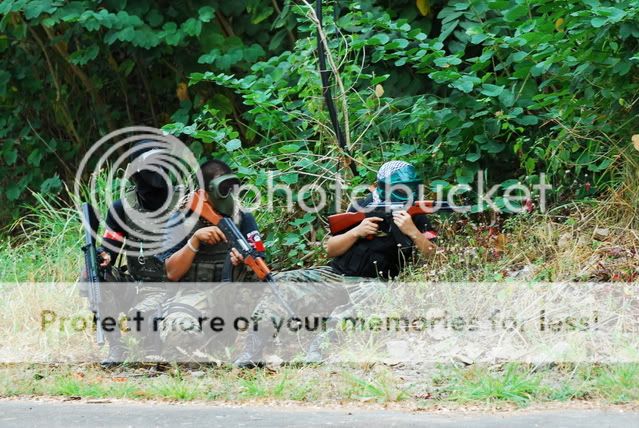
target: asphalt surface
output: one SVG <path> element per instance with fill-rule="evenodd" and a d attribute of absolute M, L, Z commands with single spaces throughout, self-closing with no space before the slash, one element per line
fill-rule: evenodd
<path fill-rule="evenodd" d="M 323 426 L 374 427 L 448 426 L 460 427 L 547 427 L 557 428 L 568 427 L 626 427 L 639 426 L 639 413 L 625 412 L 618 410 L 561 410 L 488 414 L 466 413 L 416 413 L 378 410 L 324 410 L 293 407 L 234 407 L 203 405 L 183 405 L 136 403 L 102 403 L 8 400 L 0 400 L 0 427 L 23 427 L 39 426 L 67 428 L 89 426 L 112 427 L 158 427 L 162 426 L 183 427 L 315 427 Z"/>

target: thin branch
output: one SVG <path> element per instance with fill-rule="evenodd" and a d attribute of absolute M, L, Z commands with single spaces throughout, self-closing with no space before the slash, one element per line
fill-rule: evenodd
<path fill-rule="evenodd" d="M 328 62 L 332 70 L 336 82 L 341 94 L 341 102 L 342 106 L 345 132 L 344 132 L 346 140 L 346 146 L 349 151 L 352 150 L 350 138 L 350 124 L 348 110 L 348 102 L 345 88 L 331 50 L 327 41 L 326 35 L 320 23 L 314 8 L 307 0 L 301 0 L 308 7 L 310 19 L 314 22 L 324 48 Z"/>
<path fill-rule="evenodd" d="M 216 11 L 216 17 L 226 36 L 229 37 L 235 36 L 235 34 L 231 25 L 224 15 L 218 11 L 217 13 Z"/>

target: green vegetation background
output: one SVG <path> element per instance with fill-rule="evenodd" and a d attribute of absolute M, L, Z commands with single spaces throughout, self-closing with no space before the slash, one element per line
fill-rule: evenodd
<path fill-rule="evenodd" d="M 536 183 L 543 171 L 554 185 L 553 202 L 594 197 L 610 189 L 628 193 L 623 200 L 635 210 L 636 152 L 631 141 L 638 114 L 639 3 L 632 0 L 426 0 L 324 2 L 325 30 L 339 77 L 332 90 L 361 176 L 348 184 L 372 181 L 375 168 L 386 159 L 405 158 L 415 162 L 431 184 L 472 183 L 482 169 L 489 184 Z M 246 180 L 266 187 L 268 171 L 274 171 L 274 181 L 298 188 L 308 183 L 329 184 L 336 169 L 348 175 L 328 119 L 318 75 L 313 4 L 290 0 L 182 1 L 114 0 L 96 1 L 1 0 L 0 5 L 0 195 L 3 219 L 10 220 L 25 212 L 18 207 L 34 203 L 33 192 L 67 198 L 66 188 L 87 148 L 107 132 L 129 125 L 160 126 L 187 142 L 198 157 L 215 156 L 229 160 Z M 266 231 L 278 226 L 267 238 L 287 259 L 300 260 L 322 236 L 322 216 L 285 213 L 257 218 Z"/>

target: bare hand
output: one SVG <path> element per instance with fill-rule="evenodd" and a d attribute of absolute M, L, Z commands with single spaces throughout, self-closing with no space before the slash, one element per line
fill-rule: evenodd
<path fill-rule="evenodd" d="M 393 220 L 402 233 L 406 235 L 412 239 L 419 234 L 419 231 L 415 225 L 411 217 L 406 211 L 402 210 L 400 211 L 393 211 Z"/>
<path fill-rule="evenodd" d="M 375 235 L 378 231 L 379 227 L 378 223 L 383 221 L 383 219 L 379 217 L 368 217 L 363 220 L 358 226 L 352 229 L 352 233 L 359 238 L 363 238 L 371 235 Z"/>
<path fill-rule="evenodd" d="M 108 252 L 104 251 L 98 254 L 98 258 L 100 261 L 99 263 L 100 267 L 104 268 L 110 265 L 111 261 L 111 256 Z"/>
<path fill-rule="evenodd" d="M 194 237 L 199 243 L 204 243 L 209 245 L 213 245 L 217 244 L 221 242 L 228 242 L 223 232 L 216 226 L 210 226 L 199 229 L 195 232 Z"/>
<path fill-rule="evenodd" d="M 233 248 L 232 248 L 230 252 L 230 260 L 233 266 L 238 266 L 242 264 L 244 260 L 243 257 L 237 249 Z"/>

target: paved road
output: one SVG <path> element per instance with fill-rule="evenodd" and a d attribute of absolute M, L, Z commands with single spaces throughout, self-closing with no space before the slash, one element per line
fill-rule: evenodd
<path fill-rule="evenodd" d="M 488 427 L 547 427 L 558 428 L 567 427 L 594 428 L 639 426 L 639 413 L 622 412 L 618 410 L 569 410 L 521 413 L 479 414 L 451 414 L 405 413 L 393 411 L 337 410 L 320 410 L 291 407 L 226 407 L 222 406 L 119 403 L 97 403 L 13 400 L 0 400 L 0 427 L 24 427 L 39 426 L 71 428 L 79 426 L 122 427 L 155 427 L 160 426 L 183 427 L 296 427 L 342 426 L 371 428 L 376 427 L 409 426 Z"/>

